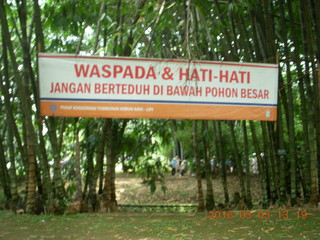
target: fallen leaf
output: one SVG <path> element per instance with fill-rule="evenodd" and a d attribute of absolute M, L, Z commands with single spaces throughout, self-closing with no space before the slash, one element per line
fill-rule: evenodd
<path fill-rule="evenodd" d="M 120 234 L 116 234 L 118 235 L 114 235 L 114 238 L 118 239 L 122 239 L 123 237 L 122 238 Z"/>
<path fill-rule="evenodd" d="M 178 230 L 170 227 L 166 229 L 168 230 L 166 231 L 176 231 Z"/>
<path fill-rule="evenodd" d="M 272 227 L 271 228 L 264 230 L 263 231 L 267 233 L 269 233 L 269 232 L 274 230 L 276 228 Z"/>

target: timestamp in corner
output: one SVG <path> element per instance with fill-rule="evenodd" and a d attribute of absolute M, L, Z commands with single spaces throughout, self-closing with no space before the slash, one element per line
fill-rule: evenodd
<path fill-rule="evenodd" d="M 305 210 L 301 211 L 287 210 L 283 210 L 273 211 L 263 210 L 257 211 L 259 210 L 254 210 L 250 211 L 248 210 L 246 211 L 210 211 L 209 214 L 208 219 L 214 220 L 223 219 L 244 219 L 242 220 L 259 219 L 264 220 L 272 218 L 287 220 L 292 219 L 290 220 L 297 219 L 307 219 L 309 213 Z"/>

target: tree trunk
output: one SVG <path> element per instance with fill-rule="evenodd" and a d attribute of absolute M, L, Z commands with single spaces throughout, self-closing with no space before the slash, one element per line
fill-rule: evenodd
<path fill-rule="evenodd" d="M 223 147 L 222 138 L 221 121 L 217 121 L 218 126 L 217 127 L 217 131 L 215 130 L 213 131 L 217 132 L 216 138 L 218 149 L 217 147 L 219 154 L 219 162 L 218 160 L 219 166 L 219 172 L 221 179 L 223 187 L 224 192 L 225 204 L 227 205 L 229 202 L 229 197 L 227 180 L 226 171 L 225 161 L 225 157 Z"/>
<path fill-rule="evenodd" d="M 255 150 L 256 155 L 258 163 L 258 167 L 260 178 L 261 185 L 262 189 L 263 199 L 262 206 L 266 208 L 269 206 L 269 202 L 267 188 L 267 182 L 265 169 L 263 166 L 261 157 L 261 153 L 258 140 L 255 129 L 254 123 L 251 120 L 250 122 L 250 126 L 252 135 L 252 139 Z"/>
<path fill-rule="evenodd" d="M 246 204 L 249 209 L 252 209 L 253 203 L 252 205 L 251 187 L 251 174 L 250 170 L 249 151 L 249 146 L 247 132 L 246 121 L 243 121 L 243 132 L 244 150 L 244 154 L 246 170 Z"/>
<path fill-rule="evenodd" d="M 290 162 L 290 179 L 291 179 L 290 183 L 291 189 L 290 187 L 291 193 L 291 204 L 292 206 L 296 205 L 297 201 L 297 190 L 296 181 L 297 183 L 296 170 L 297 166 L 296 162 L 296 153 L 295 144 L 296 146 L 295 138 L 294 117 L 293 101 L 292 86 L 292 80 L 289 59 L 286 63 L 287 75 L 287 85 L 288 101 L 289 113 L 288 117 L 289 121 L 288 124 L 289 146 L 290 152 L 289 150 Z M 291 2 L 289 1 L 287 4 L 289 12 L 290 22 L 293 21 L 294 21 L 293 17 L 292 12 Z M 283 36 L 285 36 L 285 30 L 283 30 Z M 279 4 L 283 4 L 282 0 L 281 0 Z M 284 18 L 284 15 L 281 15 L 282 18 Z M 291 25 L 292 27 L 294 23 L 292 22 Z M 298 58 L 298 55 L 294 56 Z"/>
<path fill-rule="evenodd" d="M 279 136 L 276 128 L 277 124 L 274 122 L 266 122 L 266 125 L 269 138 L 270 146 L 270 161 L 273 177 L 273 185 L 275 189 L 275 199 L 276 201 L 279 197 L 279 170 L 278 165 L 275 164 L 278 162 L 278 155 L 277 155 L 279 144 Z"/>
<path fill-rule="evenodd" d="M 201 176 L 201 162 L 198 153 L 198 141 L 197 124 L 197 120 L 193 120 L 193 144 L 194 152 L 195 168 L 197 181 L 197 185 L 198 191 L 197 190 L 198 196 L 198 211 L 200 212 L 205 210 L 205 207 L 203 195 L 202 181 Z"/>
<path fill-rule="evenodd" d="M 99 37 L 100 33 L 101 24 L 103 17 L 102 19 L 103 14 L 106 14 L 106 4 L 103 0 L 101 3 L 99 16 L 98 18 L 96 30 L 95 37 L 95 41 L 93 51 L 94 54 L 96 54 L 99 41 Z"/>
<path fill-rule="evenodd" d="M 320 1 L 316 0 L 311 0 L 312 7 L 314 19 L 315 39 L 315 43 L 317 47 L 316 49 L 317 69 L 314 73 L 315 74 L 314 78 L 314 82 L 316 93 L 317 98 L 316 105 L 316 110 L 315 108 L 316 113 L 320 113 L 320 59 L 320 15 L 318 9 L 320 9 Z M 316 114 L 316 122 L 317 120 L 316 129 L 317 148 L 318 170 L 318 193 L 320 196 L 320 118 L 319 114 Z"/>
<path fill-rule="evenodd" d="M 171 133 L 172 131 L 174 150 L 174 157 L 177 156 L 181 159 L 182 159 L 181 149 L 181 145 L 176 136 L 177 127 L 177 123 L 176 120 L 172 120 L 171 123 L 172 121 Z"/>
<path fill-rule="evenodd" d="M 268 177 L 266 182 L 270 189 L 270 195 L 272 203 L 273 204 L 275 203 L 277 198 L 275 182 L 274 180 L 275 178 L 274 170 L 271 163 L 272 159 L 271 152 L 270 147 L 271 149 L 271 144 L 268 140 L 268 136 L 267 131 L 266 122 L 260 122 L 261 124 L 262 134 L 264 149 L 264 157 L 266 165 L 266 169 L 268 170 Z"/>
<path fill-rule="evenodd" d="M 287 201 L 286 190 L 286 176 L 285 172 L 287 171 L 286 166 L 286 153 L 284 139 L 283 118 L 281 109 L 281 105 L 279 102 L 278 113 L 278 118 L 279 146 L 278 152 L 279 158 L 279 163 L 278 161 L 279 167 L 279 174 L 280 194 L 280 199 L 279 205 L 286 205 Z"/>
<path fill-rule="evenodd" d="M 317 171 L 318 177 L 318 193 L 320 196 L 320 116 L 318 116 L 317 131 L 317 144 L 318 156 L 317 154 L 318 162 L 317 164 L 318 168 L 318 173 Z M 318 107 L 316 110 L 316 112 L 320 112 L 320 55 L 317 64 L 318 68 L 317 73 L 317 84 L 318 100 L 318 104 L 317 102 Z M 319 54 L 320 54 L 320 48 L 319 50 Z M 320 25 L 320 23 L 318 24 Z M 320 28 L 320 26 L 318 27 Z M 318 30 L 320 31 L 320 29 Z"/>
<path fill-rule="evenodd" d="M 99 186 L 98 193 L 101 194 L 102 194 L 103 190 L 103 181 L 104 177 L 103 175 L 104 157 L 104 150 L 106 141 L 107 133 L 108 123 L 107 119 L 105 119 L 103 125 L 99 143 L 97 150 L 96 157 L 97 165 L 96 163 L 95 174 L 95 185 L 98 177 L 99 177 L 99 181 L 98 188 Z"/>
<path fill-rule="evenodd" d="M 35 160 L 36 156 L 35 155 L 35 151 L 33 141 L 33 137 L 31 133 L 29 132 L 31 131 L 28 127 L 27 132 L 27 143 L 28 163 L 28 184 L 27 203 L 27 212 L 31 214 L 35 214 L 35 205 L 36 201 L 35 196 L 36 198 L 36 164 Z"/>
<path fill-rule="evenodd" d="M 52 148 L 54 164 L 53 168 L 53 174 L 54 172 L 53 178 L 54 196 L 59 200 L 63 200 L 65 196 L 65 193 L 64 184 L 62 180 L 61 173 L 61 167 L 60 163 L 61 159 L 60 152 L 59 144 L 57 139 L 56 130 L 56 123 L 53 117 L 49 117 L 49 124 L 50 126 L 48 130 L 49 135 Z"/>
<path fill-rule="evenodd" d="M 6 207 L 8 207 L 8 205 L 11 199 L 11 194 L 10 181 L 8 172 L 7 168 L 6 164 L 7 165 L 5 154 L 4 152 L 3 141 L 2 137 L 0 135 L 0 182 L 2 186 L 5 199 L 4 198 Z"/>
<path fill-rule="evenodd" d="M 26 153 L 24 147 L 23 148 L 21 137 L 18 131 L 16 121 L 13 110 L 12 103 L 11 104 L 12 94 L 9 93 L 11 92 L 15 92 L 10 87 L 9 67 L 8 54 L 7 47 L 5 39 L 4 35 L 3 37 L 4 32 L 2 30 L 2 51 L 3 65 L 4 79 L 3 84 L 1 81 L 1 90 L 4 97 L 4 99 L 5 107 L 7 115 L 7 122 L 12 125 L 13 130 L 13 134 L 15 138 L 21 158 L 24 165 L 26 168 Z M 1 72 L 0 73 L 0 79 L 2 79 Z"/>
<path fill-rule="evenodd" d="M 117 211 L 117 203 L 114 192 L 114 189 L 113 189 L 115 185 L 114 180 L 115 182 L 114 173 L 114 166 L 113 151 L 112 146 L 114 139 L 114 137 L 112 129 L 113 124 L 112 119 L 106 119 L 107 128 L 106 131 L 107 140 L 108 140 L 106 149 L 107 163 L 107 168 L 105 180 L 106 201 L 105 203 L 106 211 L 109 212 L 113 212 Z"/>
<path fill-rule="evenodd" d="M 239 178 L 240 185 L 241 197 L 242 198 L 246 201 L 246 193 L 244 183 L 243 175 L 243 171 L 241 162 L 239 154 L 239 151 L 234 130 L 234 122 L 232 121 L 230 121 L 230 127 L 231 137 L 234 155 L 237 172 L 237 174 Z"/>
<path fill-rule="evenodd" d="M 319 117 L 319 113 L 315 115 L 315 109 L 317 109 L 318 102 L 317 99 L 317 83 L 316 79 L 314 85 L 311 84 L 310 73 L 310 65 L 314 65 L 314 61 L 310 62 L 310 58 L 315 58 L 314 44 L 313 31 L 311 11 L 310 12 L 311 7 L 310 2 L 306 0 L 300 2 L 300 14 L 301 12 L 300 20 L 302 32 L 303 50 L 304 48 L 305 73 L 303 77 L 304 83 L 306 86 L 307 93 L 308 119 L 308 126 L 310 157 L 310 167 L 311 187 L 310 204 L 316 206 L 318 199 L 318 187 L 317 180 L 318 182 L 317 171 L 317 161 L 316 138 L 316 133 L 315 128 L 317 121 Z M 299 80 L 302 81 L 302 79 Z"/>
<path fill-rule="evenodd" d="M 63 118 L 61 125 L 59 142 L 57 137 L 56 128 L 56 121 L 53 117 L 49 117 L 46 122 L 48 130 L 49 138 L 52 148 L 52 152 L 54 163 L 53 170 L 54 174 L 52 184 L 51 186 L 50 169 L 46 155 L 46 150 L 42 151 L 43 159 L 42 165 L 44 181 L 45 188 L 47 189 L 49 204 L 51 200 L 52 191 L 53 189 L 53 196 L 59 200 L 63 200 L 65 196 L 64 185 L 61 177 L 60 158 L 60 154 L 63 136 L 63 133 L 65 124 L 65 120 Z M 36 36 L 37 48 L 38 52 L 45 52 L 45 48 L 43 28 L 42 23 L 41 16 L 41 12 L 38 0 L 33 0 L 35 29 Z M 42 132 L 42 122 L 44 121 L 39 121 L 40 141 L 40 148 L 44 150 L 44 146 Z M 37 102 L 37 88 L 34 92 Z"/>
<path fill-rule="evenodd" d="M 9 150 L 10 168 L 10 181 L 11 185 L 12 203 L 12 209 L 15 210 L 16 205 L 18 202 L 19 197 L 18 192 L 17 182 L 16 169 L 15 156 L 15 152 L 13 134 L 13 130 L 12 125 L 15 123 L 9 123 L 8 121 L 8 146 Z"/>
<path fill-rule="evenodd" d="M 0 3 L 0 16 L 3 34 L 4 39 L 8 48 L 10 54 L 16 83 L 17 83 L 18 92 L 18 96 L 20 101 L 22 110 L 24 114 L 27 130 L 27 142 L 28 164 L 28 182 L 27 205 L 27 212 L 34 213 L 35 209 L 35 194 L 36 190 L 35 177 L 35 166 L 36 162 L 35 153 L 35 148 L 34 141 L 36 140 L 36 136 L 32 122 L 32 114 L 30 101 L 30 97 L 25 90 L 25 83 L 21 77 L 19 71 L 18 66 L 14 52 L 13 45 L 11 41 L 11 37 L 8 26 L 5 9 L 3 0 Z"/>
<path fill-rule="evenodd" d="M 4 85 L 1 81 L 0 83 L 1 91 L 4 97 L 4 100 L 6 112 L 6 116 L 8 120 L 7 123 L 7 130 L 9 154 L 10 165 L 10 178 L 12 197 L 12 202 L 13 204 L 11 206 L 14 211 L 18 200 L 18 193 L 16 175 L 15 156 L 14 139 L 14 135 L 13 137 L 14 132 L 17 127 L 13 116 L 12 107 L 10 100 L 10 96 L 8 88 L 8 80 L 7 82 L 8 77 L 8 73 L 5 73 L 5 80 Z M 20 152 L 22 160 L 23 160 L 24 156 L 23 147 L 19 147 L 19 142 L 18 144 L 18 148 L 23 152 Z M 19 135 L 18 134 L 19 140 L 21 145 L 21 140 Z M 5 61 L 7 61 L 6 52 L 5 55 Z M 0 75 L 0 79 L 2 79 L 1 73 Z"/>
<path fill-rule="evenodd" d="M 204 119 L 202 122 L 202 132 L 203 152 L 204 158 L 205 164 L 204 162 L 205 172 L 206 184 L 207 188 L 206 195 L 206 204 L 205 206 L 207 211 L 209 211 L 213 210 L 215 205 L 214 198 L 212 183 L 212 176 L 211 167 L 208 149 L 207 138 L 206 140 L 207 134 L 207 123 Z"/>
<path fill-rule="evenodd" d="M 75 150 L 75 165 L 76 183 L 76 193 L 75 200 L 77 201 L 81 201 L 83 193 L 82 192 L 82 185 L 81 166 L 81 159 L 80 146 L 79 137 L 78 118 L 76 118 L 75 127 L 75 135 L 76 139 Z"/>
<path fill-rule="evenodd" d="M 24 0 L 21 1 L 17 0 L 18 11 L 21 28 L 21 44 L 23 51 L 23 63 L 24 67 L 23 70 L 23 74 L 24 80 L 26 84 L 26 92 L 28 92 L 28 88 L 29 83 L 31 83 L 34 99 L 35 97 L 36 114 L 38 121 L 36 121 L 39 129 L 38 133 L 39 137 L 39 145 L 35 145 L 37 154 L 39 156 L 39 160 L 41 165 L 41 169 L 43 173 L 42 177 L 43 179 L 43 188 L 41 188 L 42 199 L 45 201 L 49 200 L 51 193 L 50 168 L 49 170 L 48 160 L 43 133 L 43 129 L 42 120 L 40 117 L 39 101 L 38 92 L 38 87 L 35 80 L 35 76 L 32 67 L 31 59 L 30 54 L 30 46 L 28 41 L 27 32 L 27 14 L 26 1 Z"/>
<path fill-rule="evenodd" d="M 89 125 L 87 125 L 85 129 L 86 141 L 86 146 L 87 164 L 87 168 L 86 183 L 89 189 L 88 193 L 85 190 L 85 202 L 87 203 L 89 212 L 94 211 L 97 209 L 96 189 L 95 190 L 96 185 L 95 183 L 94 168 L 94 164 L 93 160 L 94 154 L 94 145 L 89 141 L 90 132 Z"/>

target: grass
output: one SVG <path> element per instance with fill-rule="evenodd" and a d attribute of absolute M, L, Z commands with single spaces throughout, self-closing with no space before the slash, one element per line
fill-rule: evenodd
<path fill-rule="evenodd" d="M 221 214 L 219 219 L 209 219 L 214 215 L 207 213 L 188 214 L 186 213 L 126 213 L 104 214 L 82 214 L 63 216 L 44 216 L 17 215 L 8 211 L 0 211 L 0 239 L 11 240 L 22 239 L 26 240 L 30 239 L 61 239 L 94 240 L 105 239 L 197 239 L 309 239 L 320 239 L 320 209 L 308 210 L 307 218 L 303 219 L 301 215 L 295 214 L 296 210 L 290 210 L 288 219 L 279 218 L 277 210 L 272 210 L 268 219 L 264 219 L 265 214 L 259 214 L 262 218 L 258 218 L 259 210 L 251 211 L 251 219 L 240 219 L 240 211 L 232 211 L 233 218 L 229 219 L 226 215 Z"/>
<path fill-rule="evenodd" d="M 196 197 L 197 186 L 194 177 L 187 176 L 183 177 L 177 177 L 165 176 L 168 190 L 165 195 L 158 189 L 155 194 L 151 194 L 148 186 L 142 184 L 141 179 L 133 175 L 118 174 L 116 182 L 118 203 L 123 206 L 118 213 L 110 214 L 80 214 L 63 216 L 43 215 L 39 216 L 17 215 L 9 211 L 0 211 L 0 240 L 35 240 L 55 239 L 59 240 L 70 239 L 82 240 L 119 239 L 131 240 L 142 239 L 146 240 L 159 239 L 208 239 L 212 240 L 229 239 L 297 239 L 320 239 L 320 209 L 309 209 L 307 217 L 302 214 L 304 209 L 297 211 L 288 207 L 288 219 L 283 209 L 279 217 L 278 210 L 270 210 L 270 218 L 265 210 L 254 209 L 248 212 L 235 211 L 229 212 L 199 213 L 193 213 L 194 204 L 197 204 Z M 223 190 L 219 178 L 213 179 L 216 203 L 223 202 Z M 252 183 L 253 200 L 257 202 L 260 198 L 259 178 L 253 175 Z M 236 176 L 228 175 L 230 197 L 239 189 Z M 179 209 L 186 213 L 177 213 Z M 144 208 L 146 204 L 149 208 Z M 170 213 L 172 209 L 175 213 Z M 205 190 L 205 182 L 203 184 Z"/>

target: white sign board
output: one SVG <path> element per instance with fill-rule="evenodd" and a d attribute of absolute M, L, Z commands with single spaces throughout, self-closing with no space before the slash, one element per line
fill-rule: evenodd
<path fill-rule="evenodd" d="M 277 112 L 278 72 L 278 66 L 273 64 L 236 63 L 230 62 L 196 61 L 150 59 L 115 57 L 95 57 L 41 53 L 39 57 L 40 91 L 41 114 L 48 116 L 134 118 L 202 119 L 249 120 L 260 120 L 275 121 Z"/>

